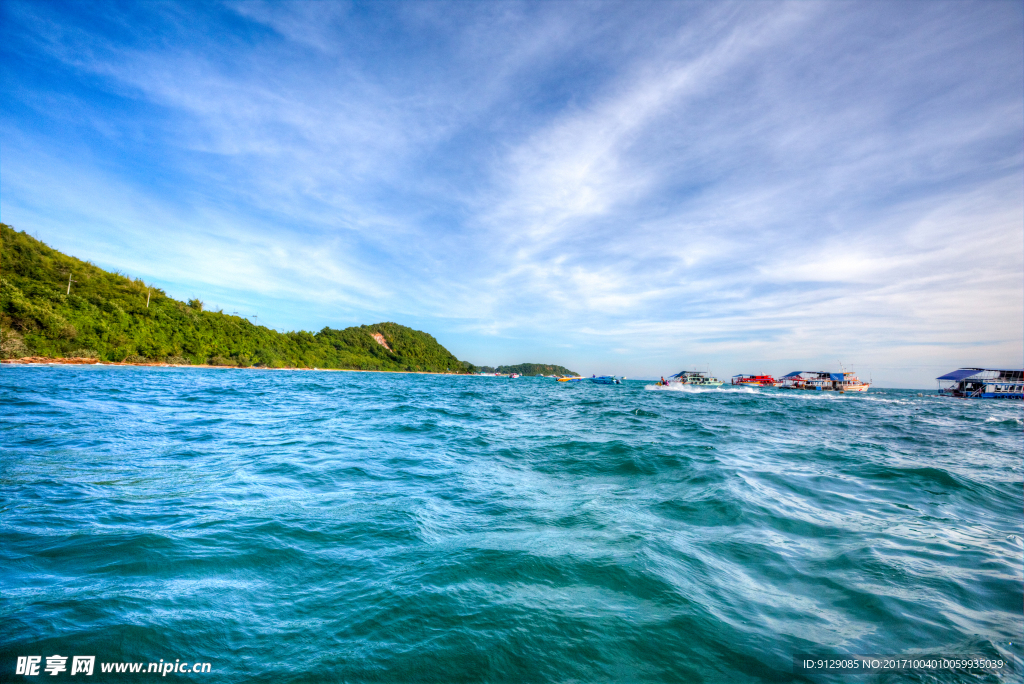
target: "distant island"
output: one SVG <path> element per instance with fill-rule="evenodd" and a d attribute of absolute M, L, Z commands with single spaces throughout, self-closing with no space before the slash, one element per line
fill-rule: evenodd
<path fill-rule="evenodd" d="M 554 375 L 563 376 L 578 376 L 579 374 L 560 365 L 527 363 L 521 364 L 497 366 L 498 367 L 482 366 L 478 367 L 478 372 L 489 373 L 495 373 L 506 374 L 517 373 L 524 376 Z"/>
<path fill-rule="evenodd" d="M 118 273 L 111 273 L 52 248 L 21 231 L 0 222 L 0 358 L 44 357 L 51 359 L 94 359 L 105 362 L 151 363 L 237 367 L 308 368 L 472 374 L 481 371 L 476 365 L 460 360 L 428 334 L 391 322 L 337 329 L 326 327 L 316 333 L 303 331 L 282 333 L 253 323 L 244 317 L 207 310 L 198 298 L 183 302 L 168 297 L 164 291 Z M 558 365 L 524 364 L 510 368 L 544 369 L 555 374 L 573 374 Z"/>

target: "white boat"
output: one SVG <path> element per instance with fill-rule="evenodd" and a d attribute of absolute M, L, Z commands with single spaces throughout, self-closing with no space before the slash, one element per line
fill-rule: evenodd
<path fill-rule="evenodd" d="M 725 383 L 712 376 L 711 377 L 709 372 L 699 371 L 683 371 L 669 377 L 669 384 L 677 383 L 688 386 L 707 387 L 719 387 Z"/>
<path fill-rule="evenodd" d="M 870 383 L 866 383 L 860 380 L 856 376 L 853 372 L 845 372 L 844 370 L 842 383 L 839 391 L 844 392 L 866 392 L 870 386 Z"/>

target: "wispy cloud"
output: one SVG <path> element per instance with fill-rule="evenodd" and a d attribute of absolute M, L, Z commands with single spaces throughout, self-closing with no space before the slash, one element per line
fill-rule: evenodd
<path fill-rule="evenodd" d="M 886 356 L 910 367 L 926 348 L 934 363 L 1019 363 L 1022 352 L 1024 176 L 1021 7 L 1012 3 L 894 4 L 881 16 L 876 5 L 855 3 L 322 3 L 147 4 L 124 11 L 13 2 L 5 4 L 5 90 L 12 101 L 0 121 L 5 139 L 3 220 L 41 235 L 59 248 L 187 290 L 210 290 L 228 306 L 258 309 L 281 328 L 388 319 L 417 323 L 477 362 L 531 358 L 652 375 L 695 354 L 740 372 L 746 363 L 853 354 L 870 362 Z M 969 311 L 971 326 L 954 324 Z"/>

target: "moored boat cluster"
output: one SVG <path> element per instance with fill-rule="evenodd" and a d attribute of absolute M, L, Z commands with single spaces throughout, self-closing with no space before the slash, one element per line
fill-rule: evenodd
<path fill-rule="evenodd" d="M 864 392 L 870 387 L 870 383 L 861 381 L 854 373 L 845 370 L 838 373 L 818 371 L 795 371 L 778 379 L 766 374 L 753 375 L 749 374 L 740 374 L 732 377 L 731 385 L 740 387 L 761 388 L 772 388 L 819 391 Z M 663 377 L 659 384 L 665 386 L 676 384 L 698 387 L 718 387 L 725 384 L 706 371 L 683 371 L 672 376 L 667 380 Z"/>
<path fill-rule="evenodd" d="M 989 398 L 1024 399 L 1024 369 L 1010 369 L 961 368 L 938 378 L 940 395 L 961 398 Z M 825 392 L 866 392 L 873 383 L 861 381 L 854 372 L 843 370 L 839 372 L 823 371 L 794 371 L 779 378 L 766 374 L 739 374 L 731 377 L 731 386 L 761 389 L 771 388 Z M 668 377 L 662 376 L 657 386 L 670 387 L 718 388 L 726 383 L 711 375 L 710 371 L 685 370 Z M 619 385 L 627 378 L 608 375 L 588 377 L 578 376 L 540 376 L 553 378 L 561 383 L 588 382 L 605 385 Z M 506 377 L 517 378 L 519 374 L 515 373 Z"/>

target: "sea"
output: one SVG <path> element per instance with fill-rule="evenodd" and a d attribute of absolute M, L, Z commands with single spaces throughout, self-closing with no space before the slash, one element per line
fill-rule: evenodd
<path fill-rule="evenodd" d="M 3 366 L 0 374 L 0 681 L 173 682 L 904 682 L 1021 681 L 1024 591 L 1024 409 L 1021 402 L 941 398 L 933 390 L 878 389 L 847 395 L 774 389 L 666 389 L 642 380 L 609 386 L 544 379 L 374 373 L 83 366 Z M 828 664 L 857 657 L 974 659 L 1005 662 L 1000 670 L 942 669 L 833 672 Z"/>

